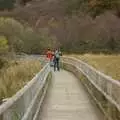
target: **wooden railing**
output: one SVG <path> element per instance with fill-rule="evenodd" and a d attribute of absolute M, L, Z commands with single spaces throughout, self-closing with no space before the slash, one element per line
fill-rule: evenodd
<path fill-rule="evenodd" d="M 108 100 L 114 107 L 119 112 L 117 118 L 118 116 L 118 120 L 119 120 L 120 116 L 120 81 L 115 80 L 108 76 L 98 71 L 91 66 L 86 63 L 85 63 L 82 61 L 73 57 L 63 57 L 62 59 L 63 63 L 69 64 L 73 66 L 84 75 L 93 86 Z M 109 107 L 111 110 L 110 106 L 106 106 Z M 100 101 L 98 102 L 102 102 L 104 101 Z M 93 89 L 91 88 L 90 88 L 88 89 Z"/>
<path fill-rule="evenodd" d="M 50 68 L 49 64 L 46 64 L 42 70 L 29 82 L 26 86 L 19 91 L 11 98 L 6 101 L 8 102 L 3 103 L 0 107 L 0 120 L 35 120 L 37 119 L 41 104 L 45 95 L 48 85 L 48 81 L 47 79 L 48 75 L 50 72 Z"/>
<path fill-rule="evenodd" d="M 42 70 L 22 89 L 15 95 L 0 106 L 0 120 L 37 120 L 40 109 L 41 104 L 43 100 L 49 83 L 47 79 L 48 75 L 50 72 L 50 65 L 48 64 L 46 64 Z M 66 64 L 73 66 L 76 70 L 84 75 L 87 79 L 95 88 L 97 90 L 110 102 L 119 113 L 116 114 L 117 118 L 118 119 L 112 119 L 112 117 L 108 117 L 109 119 L 110 120 L 119 120 L 120 116 L 119 117 L 120 109 L 120 82 L 119 82 L 104 74 L 98 71 L 89 65 L 80 60 L 77 59 L 72 57 L 62 57 L 62 59 L 63 67 L 65 63 Z M 73 68 L 71 71 L 75 72 L 75 70 Z M 100 103 L 101 105 L 103 101 L 99 101 Z M 109 107 L 110 107 L 111 110 L 113 108 L 110 106 L 106 106 Z M 98 96 L 96 95 L 95 97 L 99 97 L 99 94 Z M 89 90 L 91 89 L 93 88 L 89 88 Z"/>

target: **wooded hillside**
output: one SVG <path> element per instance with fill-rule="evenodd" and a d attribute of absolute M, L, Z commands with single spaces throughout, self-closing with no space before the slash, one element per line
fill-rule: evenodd
<path fill-rule="evenodd" d="M 8 36 L 14 36 L 14 40 L 17 41 L 19 40 L 15 46 L 12 42 L 12 45 L 13 46 L 15 51 L 19 51 L 18 49 L 28 53 L 41 53 L 41 51 L 49 46 L 49 47 L 54 48 L 60 46 L 63 51 L 68 52 L 82 53 L 87 52 L 92 52 L 97 53 L 95 52 L 114 53 L 119 53 L 120 51 L 120 17 L 119 19 L 120 13 L 120 1 L 118 0 L 48 0 L 42 0 L 44 1 L 38 0 L 34 0 L 30 1 L 25 1 L 29 3 L 25 5 L 18 8 L 14 8 L 11 12 L 1 12 L 0 14 L 5 17 L 7 16 L 12 17 L 14 18 L 13 22 L 12 27 L 14 26 L 15 31 L 18 30 L 16 34 L 16 32 L 9 32 L 10 30 L 7 31 L 0 27 L 1 35 L 8 39 L 8 44 L 11 38 L 11 37 Z M 16 27 L 16 23 L 20 24 L 23 28 L 20 28 L 22 29 Z"/>

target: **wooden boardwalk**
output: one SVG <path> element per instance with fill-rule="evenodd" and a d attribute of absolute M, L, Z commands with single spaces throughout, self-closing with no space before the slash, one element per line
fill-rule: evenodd
<path fill-rule="evenodd" d="M 94 106 L 91 102 L 87 92 L 84 89 L 82 85 L 76 77 L 67 71 L 61 70 L 62 71 L 53 73 L 53 78 L 51 82 L 51 84 L 41 109 L 39 120 L 104 120 L 103 115 L 96 106 Z"/>

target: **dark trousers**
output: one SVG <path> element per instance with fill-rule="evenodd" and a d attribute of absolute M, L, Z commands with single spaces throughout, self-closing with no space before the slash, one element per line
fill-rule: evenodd
<path fill-rule="evenodd" d="M 54 70 L 55 72 L 57 67 L 58 72 L 60 70 L 59 59 L 60 58 L 56 58 L 54 61 Z"/>

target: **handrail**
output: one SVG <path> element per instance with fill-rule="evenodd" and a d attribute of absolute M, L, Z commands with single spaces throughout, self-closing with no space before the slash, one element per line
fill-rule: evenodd
<path fill-rule="evenodd" d="M 63 62 L 68 63 L 74 66 L 80 70 L 88 79 L 105 97 L 113 104 L 114 104 L 119 111 L 120 111 L 120 82 L 116 80 L 115 80 L 108 76 L 103 73 L 102 73 L 86 63 L 76 58 L 72 57 L 62 57 Z"/>
<path fill-rule="evenodd" d="M 7 102 L 3 103 L 0 107 L 0 120 L 2 119 L 3 120 L 17 120 L 15 119 L 19 120 L 20 118 L 20 120 L 32 109 L 28 109 L 32 106 L 31 105 L 37 106 L 36 105 L 38 101 L 39 103 L 41 95 L 43 91 L 42 90 L 46 83 L 46 81 L 47 77 L 50 72 L 50 68 L 49 64 L 46 64 L 38 74 L 27 84 L 19 91 L 12 97 L 7 100 Z M 35 113 L 35 109 L 33 110 L 31 114 Z M 29 117 L 31 119 L 24 119 L 27 120 L 32 120 L 33 116 L 31 118 Z M 32 115 L 27 115 L 30 116 Z M 39 101 L 38 99 L 39 97 Z M 33 106 L 32 107 L 33 109 Z M 36 109 L 37 111 L 37 108 Z"/>

